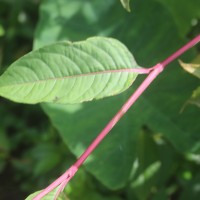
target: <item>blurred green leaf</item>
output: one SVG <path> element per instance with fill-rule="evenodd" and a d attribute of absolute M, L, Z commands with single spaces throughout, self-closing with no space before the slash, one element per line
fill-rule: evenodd
<path fill-rule="evenodd" d="M 199 107 L 200 107 L 200 87 L 199 87 L 195 90 L 194 90 L 191 97 L 188 101 L 188 103 L 194 104 L 195 105 Z"/>
<path fill-rule="evenodd" d="M 38 21 L 38 25 L 36 29 L 36 36 L 34 39 L 34 49 L 60 40 L 64 40 L 77 41 L 84 40 L 89 37 L 98 35 L 105 36 L 112 32 L 112 31 L 116 25 L 108 23 L 107 27 L 102 29 L 102 25 L 106 24 L 108 19 L 110 22 L 110 7 L 115 6 L 117 0 L 107 0 L 106 2 L 97 0 L 89 1 L 88 0 L 84 1 L 79 0 L 75 1 L 71 0 L 61 0 L 57 1 L 49 0 L 43 0 L 40 7 L 40 20 Z M 96 33 L 101 32 L 101 35 Z M 119 4 L 120 9 L 121 11 L 121 7 Z M 109 12 L 109 17 L 107 16 Z"/>
<path fill-rule="evenodd" d="M 29 155 L 33 160 L 32 166 L 33 165 L 34 165 L 33 172 L 36 177 L 48 172 L 56 166 L 61 160 L 61 152 L 60 152 L 58 147 L 52 144 L 47 144 L 43 143 L 45 144 L 40 144 L 31 149 L 28 153 L 29 153 Z"/>
<path fill-rule="evenodd" d="M 135 195 L 140 200 L 146 199 L 150 196 L 156 196 L 163 191 L 163 188 L 167 183 L 172 175 L 172 174 L 176 173 L 176 169 L 177 167 L 175 162 L 177 161 L 177 156 L 169 144 L 167 144 L 164 138 L 158 140 L 158 134 L 153 133 L 149 130 L 143 129 L 139 135 L 136 143 L 137 149 L 138 168 L 134 177 L 132 177 L 128 192 L 129 198 L 132 199 Z"/>
<path fill-rule="evenodd" d="M 185 63 L 180 60 L 179 59 L 179 63 L 184 70 L 197 77 L 198 78 L 200 78 L 200 64 L 197 63 L 200 63 L 200 56 L 197 56 L 192 63 Z M 195 105 L 199 107 L 200 107 L 200 87 L 199 87 L 193 91 L 192 95 L 188 101 L 186 103 L 194 104 Z"/>
<path fill-rule="evenodd" d="M 5 31 L 3 26 L 0 24 L 0 37 L 4 36 L 5 35 Z"/>
<path fill-rule="evenodd" d="M 129 12 L 131 12 L 130 5 L 130 0 L 120 0 L 124 8 Z"/>
<path fill-rule="evenodd" d="M 3 151 L 7 151 L 7 153 L 10 149 L 10 142 L 6 134 L 4 127 L 0 127 L 0 152 Z"/>
<path fill-rule="evenodd" d="M 143 187 L 142 191 L 143 189 L 143 192 L 144 192 L 144 184 L 156 174 L 154 173 L 157 173 L 161 165 L 161 163 L 159 162 L 155 162 L 148 166 L 148 168 L 143 171 L 141 175 L 139 175 L 136 179 L 131 185 L 133 188 L 136 187 L 142 186 Z M 141 191 L 140 193 L 141 195 L 145 195 L 145 196 L 149 194 L 149 189 L 150 189 L 148 186 L 148 191 L 146 192 L 145 190 L 145 193 L 142 193 Z M 143 197 L 142 199 L 144 199 Z M 151 185 L 152 187 L 152 184 Z"/>
<path fill-rule="evenodd" d="M 197 77 L 200 78 L 200 64 L 189 63 L 185 63 L 180 60 L 179 61 L 180 66 L 181 65 L 183 69 Z"/>
<path fill-rule="evenodd" d="M 131 183 L 130 186 L 131 191 L 135 193 L 139 200 L 140 199 L 147 199 L 147 198 L 151 192 L 152 188 L 156 188 L 156 184 L 158 177 L 158 172 L 161 166 L 161 163 L 159 159 L 157 150 L 157 146 L 152 137 L 149 131 L 145 131 L 143 130 L 138 136 L 136 143 L 137 147 L 137 156 L 139 164 L 139 167 L 136 174 Z"/>
<path fill-rule="evenodd" d="M 9 153 L 10 153 L 10 142 L 5 132 L 5 131 L 4 127 L 1 127 L 0 125 L 0 174 L 4 169 L 5 168 Z"/>
<path fill-rule="evenodd" d="M 187 181 L 189 182 L 184 186 L 184 190 L 180 196 L 180 200 L 186 200 L 190 199 L 195 200 L 199 200 L 200 196 L 200 174 L 198 173 L 191 181 Z"/>
<path fill-rule="evenodd" d="M 166 193 L 166 188 L 164 188 L 160 190 L 156 192 L 157 193 L 153 196 L 152 200 L 169 200 L 169 199 Z"/>
<path fill-rule="evenodd" d="M 189 31 L 190 29 L 198 23 L 198 19 L 200 18 L 200 8 L 199 10 L 200 5 L 200 1 L 196 0 L 189 0 L 191 1 L 183 0 L 175 0 L 177 1 L 171 0 L 157 0 L 160 2 L 167 8 L 172 15 L 175 22 L 179 31 L 180 35 L 184 37 Z"/>

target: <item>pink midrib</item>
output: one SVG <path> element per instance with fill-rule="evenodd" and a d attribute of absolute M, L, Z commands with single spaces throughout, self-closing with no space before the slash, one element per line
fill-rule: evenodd
<path fill-rule="evenodd" d="M 143 68 L 128 68 L 124 69 L 110 70 L 109 70 L 93 72 L 89 73 L 81 74 L 72 75 L 60 77 L 58 77 L 43 79 L 34 81 L 19 83 L 13 84 L 16 85 L 23 85 L 28 84 L 39 83 L 47 81 L 56 80 L 60 80 L 64 79 L 73 78 L 89 76 L 99 75 L 103 74 L 116 73 L 130 73 L 145 74 L 149 73 L 149 69 Z M 2 87 L 6 87 L 14 85 L 12 84 L 13 85 L 9 85 L 1 86 Z"/>

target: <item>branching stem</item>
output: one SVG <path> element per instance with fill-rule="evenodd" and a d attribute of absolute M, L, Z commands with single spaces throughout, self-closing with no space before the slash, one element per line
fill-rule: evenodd
<path fill-rule="evenodd" d="M 117 113 L 110 121 L 85 151 L 73 165 L 61 176 L 55 181 L 42 191 L 35 197 L 34 196 L 33 200 L 39 200 L 51 191 L 57 187 L 60 186 L 55 198 L 56 198 L 70 180 L 75 174 L 79 168 L 98 145 L 110 131 L 135 102 L 151 83 L 163 70 L 166 66 L 174 60 L 192 47 L 199 42 L 200 42 L 200 35 L 199 35 L 189 42 L 184 46 L 178 50 L 173 54 L 163 61 L 157 64 L 153 67 L 149 69 L 149 74 L 139 87 L 137 89 L 125 103 Z"/>

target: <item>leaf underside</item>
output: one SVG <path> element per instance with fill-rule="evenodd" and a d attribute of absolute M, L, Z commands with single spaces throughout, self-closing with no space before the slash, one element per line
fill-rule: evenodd
<path fill-rule="evenodd" d="M 53 102 L 66 104 L 67 103 L 77 103 L 119 94 L 128 88 L 136 78 L 137 74 L 130 71 L 131 68 L 139 68 L 132 55 L 124 45 L 115 39 L 102 37 L 93 37 L 84 41 L 72 43 L 73 42 L 60 42 L 41 48 L 30 53 L 21 58 L 12 64 L 4 74 L 0 78 L 0 95 L 16 102 L 27 103 Z"/>

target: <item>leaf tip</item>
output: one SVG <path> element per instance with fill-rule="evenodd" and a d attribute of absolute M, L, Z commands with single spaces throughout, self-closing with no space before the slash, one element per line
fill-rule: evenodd
<path fill-rule="evenodd" d="M 131 12 L 130 5 L 130 0 L 120 0 L 122 5 L 126 11 L 130 13 Z"/>

